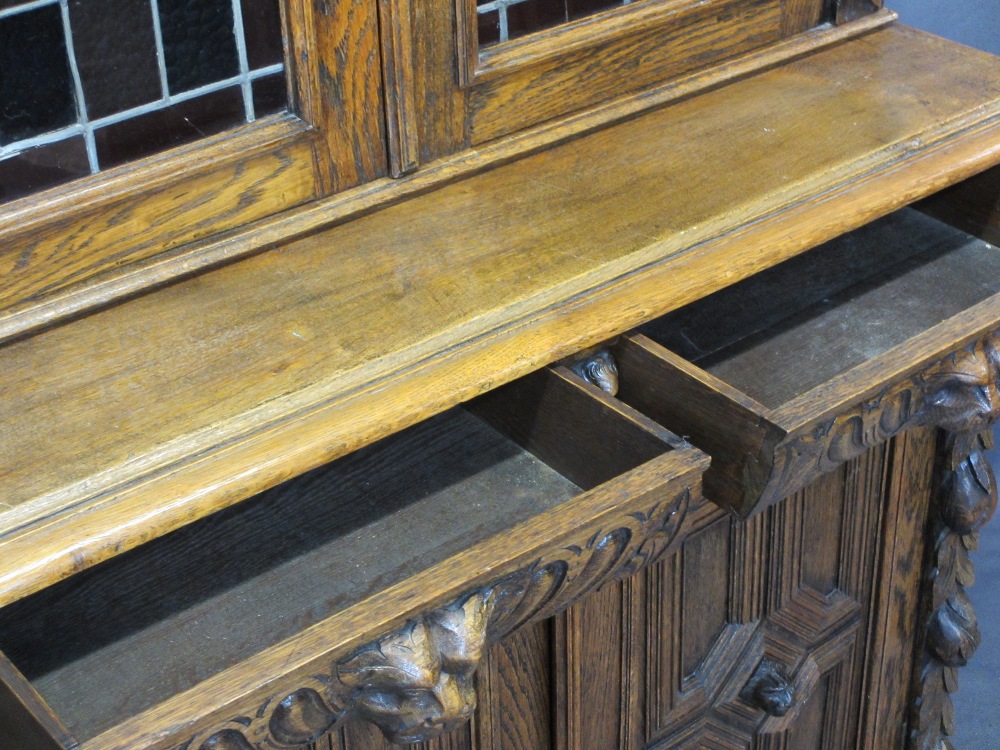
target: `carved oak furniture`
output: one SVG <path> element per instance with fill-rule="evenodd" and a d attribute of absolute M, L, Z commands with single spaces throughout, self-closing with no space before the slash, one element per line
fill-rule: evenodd
<path fill-rule="evenodd" d="M 983 455 L 1000 414 L 1000 60 L 894 24 L 894 14 L 869 0 L 598 3 L 568 21 L 488 3 L 456 0 L 296 3 L 282 4 L 295 111 L 118 172 L 10 203 L 0 214 L 6 264 L 0 322 L 0 748 L 8 750 L 377 750 L 401 745 L 428 750 L 643 750 L 650 749 L 941 750 L 952 746 L 951 696 L 981 637 L 967 595 L 977 534 L 997 508 L 997 484 Z M 254 171 L 270 159 L 300 177 Z"/>

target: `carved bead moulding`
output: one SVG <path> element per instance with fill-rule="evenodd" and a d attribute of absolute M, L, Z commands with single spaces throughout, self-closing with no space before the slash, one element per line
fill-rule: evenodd
<path fill-rule="evenodd" d="M 475 673 L 487 649 L 522 626 L 557 614 L 608 582 L 624 579 L 649 566 L 682 541 L 679 531 L 694 496 L 689 488 L 653 504 L 644 511 L 630 512 L 609 528 L 587 529 L 585 535 L 537 558 L 534 562 L 482 588 L 466 592 L 444 606 L 410 620 L 406 625 L 343 657 L 334 659 L 328 672 L 297 679 L 294 686 L 267 699 L 251 711 L 190 739 L 175 750 L 254 750 L 299 748 L 322 737 L 348 719 L 360 719 L 377 725 L 389 741 L 402 744 L 426 741 L 456 728 L 471 718 L 476 706 Z"/>

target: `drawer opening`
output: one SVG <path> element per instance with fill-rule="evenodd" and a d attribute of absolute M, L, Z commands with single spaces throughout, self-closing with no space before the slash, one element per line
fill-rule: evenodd
<path fill-rule="evenodd" d="M 772 410 L 850 369 L 876 357 L 1000 292 L 1000 249 L 909 207 L 639 328 L 641 333 Z"/>
<path fill-rule="evenodd" d="M 156 540 L 0 610 L 0 648 L 78 740 L 85 741 L 389 587 L 673 449 L 680 442 L 661 428 L 568 376 L 546 370 L 428 420 L 255 497 Z"/>
<path fill-rule="evenodd" d="M 1000 327 L 1000 247 L 958 228 L 916 208 L 906 208 L 624 334 L 612 347 L 619 371 L 619 398 L 677 433 L 713 457 L 705 479 L 705 496 L 745 518 L 778 501 L 844 460 L 848 460 L 907 425 L 914 415 L 905 410 L 887 419 L 892 428 L 871 427 L 865 414 L 877 413 L 883 395 L 915 373 Z M 849 440 L 830 432 L 836 419 L 853 419 Z"/>

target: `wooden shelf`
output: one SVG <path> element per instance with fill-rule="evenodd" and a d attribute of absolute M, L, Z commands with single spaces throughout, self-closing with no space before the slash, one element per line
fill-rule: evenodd
<path fill-rule="evenodd" d="M 937 368 L 952 374 L 963 348 L 1000 329 L 1000 248 L 909 207 L 653 321 L 612 346 L 621 378 L 620 398 L 691 440 L 714 457 L 706 482 L 707 496 L 746 517 L 818 479 L 822 474 L 906 428 L 935 423 L 936 409 L 957 396 L 935 390 Z M 988 374 L 969 370 L 963 383 L 980 376 L 982 390 L 995 387 Z M 991 400 L 984 394 L 980 408 L 989 412 Z M 937 363 L 949 354 L 954 364 Z"/>
<path fill-rule="evenodd" d="M 447 409 L 473 396 L 675 309 L 1000 161 L 1000 60 L 897 26 L 845 43 L 294 241 L 276 236 L 266 252 L 3 346 L 0 355 L 6 393 L 0 408 L 0 604 L 6 604 Z"/>
<path fill-rule="evenodd" d="M 455 408 L 262 494 L 249 501 L 199 521 L 0 610 L 0 684 L 10 687 L 38 691 L 49 726 L 62 723 L 73 740 L 50 731 L 54 747 L 97 749 L 178 746 L 198 733 L 186 724 L 229 721 L 234 710 L 280 700 L 316 675 L 327 675 L 364 633 L 383 634 L 486 583 L 494 584 L 548 553 L 625 517 L 665 503 L 676 493 L 696 494 L 708 458 L 669 433 L 565 372 L 543 370 L 460 408 Z M 15 732 L 4 750 L 38 750 Z M 18 727 L 18 710 L 6 715 Z"/>

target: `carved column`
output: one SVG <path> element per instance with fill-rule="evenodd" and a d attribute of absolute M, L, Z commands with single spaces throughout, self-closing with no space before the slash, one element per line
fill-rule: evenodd
<path fill-rule="evenodd" d="M 916 698 L 911 716 L 909 750 L 955 750 L 950 738 L 954 733 L 953 694 L 958 690 L 958 669 L 966 664 L 978 648 L 981 638 L 973 608 L 966 593 L 975 576 L 970 553 L 978 547 L 978 531 L 993 517 L 998 501 L 996 480 L 985 454 L 993 445 L 991 427 L 1000 415 L 1000 338 L 992 336 L 969 349 L 963 350 L 948 360 L 934 374 L 938 387 L 932 398 L 935 414 L 933 421 L 947 431 L 939 475 L 937 497 L 930 520 L 930 548 L 926 576 L 929 600 L 923 651 L 915 689 Z"/>

